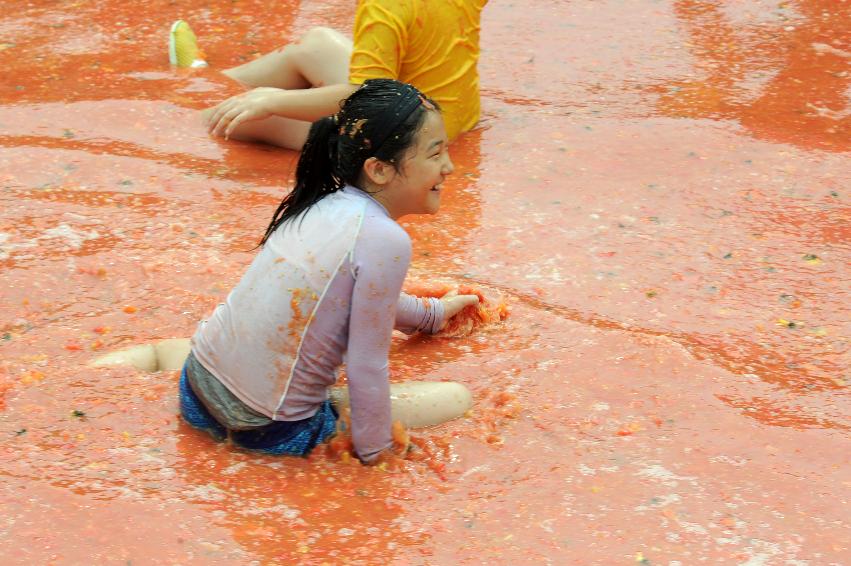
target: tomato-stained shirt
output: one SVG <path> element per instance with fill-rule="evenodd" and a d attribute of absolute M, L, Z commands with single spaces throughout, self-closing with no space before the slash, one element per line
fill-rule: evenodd
<path fill-rule="evenodd" d="M 394 327 L 407 333 L 439 331 L 445 315 L 439 299 L 422 299 L 400 293 L 411 259 L 411 243 L 407 234 L 390 216 L 380 203 L 359 189 L 349 186 L 323 198 L 300 216 L 284 223 L 270 236 L 235 288 L 205 322 L 201 322 L 192 340 L 192 349 L 198 361 L 248 407 L 274 420 L 298 420 L 311 417 L 328 397 L 327 388 L 335 383 L 338 369 L 345 360 L 350 400 L 353 442 L 359 457 L 367 461 L 392 444 L 388 366 L 388 355 Z"/>

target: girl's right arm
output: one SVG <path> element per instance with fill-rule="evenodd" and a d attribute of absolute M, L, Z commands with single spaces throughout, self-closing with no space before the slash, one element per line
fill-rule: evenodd
<path fill-rule="evenodd" d="M 479 300 L 478 295 L 459 295 L 453 290 L 440 298 L 418 297 L 404 293 L 401 293 L 397 306 L 395 329 L 408 334 L 423 332 L 430 334 L 435 334 L 445 327 L 449 320 L 466 307 L 478 304 Z"/>
<path fill-rule="evenodd" d="M 438 332 L 443 325 L 445 316 L 443 305 L 439 299 L 427 297 L 420 298 L 406 293 L 401 293 L 397 305 L 395 324 L 395 329 L 408 334 L 423 332 L 431 334 Z"/>

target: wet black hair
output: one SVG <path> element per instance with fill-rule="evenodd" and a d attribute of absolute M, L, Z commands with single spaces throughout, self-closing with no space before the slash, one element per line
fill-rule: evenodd
<path fill-rule="evenodd" d="M 427 111 L 437 110 L 438 106 L 413 86 L 390 79 L 370 79 L 341 103 L 340 111 L 333 116 L 322 118 L 312 124 L 296 168 L 296 179 L 294 188 L 280 203 L 260 243 L 261 247 L 281 224 L 300 215 L 324 197 L 337 191 L 347 184 L 356 185 L 366 160 L 372 157 L 391 164 L 398 170 L 402 156 L 416 142 L 416 135 L 425 120 Z"/>

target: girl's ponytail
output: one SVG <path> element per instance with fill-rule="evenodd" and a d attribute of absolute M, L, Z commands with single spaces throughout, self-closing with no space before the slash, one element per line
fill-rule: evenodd
<path fill-rule="evenodd" d="M 293 189 L 280 203 L 259 245 L 262 246 L 277 227 L 290 218 L 295 218 L 325 196 L 341 189 L 345 182 L 336 174 L 338 128 L 335 116 L 320 118 L 312 124 L 296 169 L 296 183 Z"/>

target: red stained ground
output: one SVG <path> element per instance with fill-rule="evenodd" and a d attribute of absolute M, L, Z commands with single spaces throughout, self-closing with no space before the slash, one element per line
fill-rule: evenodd
<path fill-rule="evenodd" d="M 348 0 L 264 2 L 250 0 L 197 2 L 88 0 L 0 1 L 0 271 L 0 555 L 4 564 L 744 564 L 851 564 L 849 443 L 851 363 L 851 3 L 841 0 L 600 0 L 507 2 L 492 0 L 483 15 L 481 75 L 484 113 L 481 127 L 452 144 L 456 170 L 439 215 L 405 223 L 415 241 L 414 277 L 455 281 L 503 296 L 512 310 L 506 322 L 461 339 L 399 339 L 392 350 L 393 379 L 454 379 L 474 391 L 475 406 L 469 417 L 414 435 L 434 456 L 398 474 L 341 462 L 320 450 L 308 460 L 258 456 L 215 444 L 177 418 L 176 374 L 86 367 L 98 353 L 151 340 L 188 335 L 239 277 L 293 173 L 294 153 L 210 139 L 195 112 L 239 89 L 215 73 L 295 37 L 316 23 L 349 29 L 355 4 Z M 208 71 L 170 71 L 163 38 L 177 16 L 193 23 L 212 66 Z"/>

